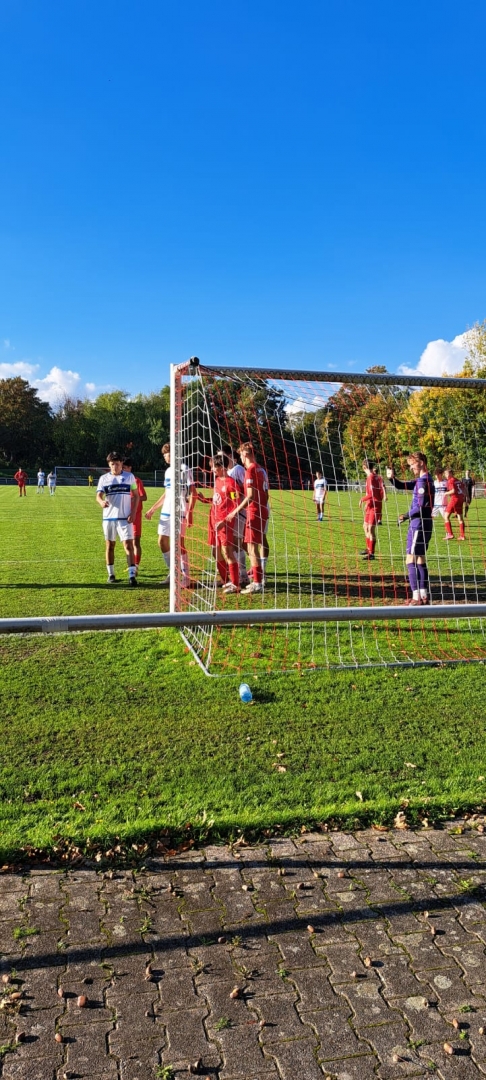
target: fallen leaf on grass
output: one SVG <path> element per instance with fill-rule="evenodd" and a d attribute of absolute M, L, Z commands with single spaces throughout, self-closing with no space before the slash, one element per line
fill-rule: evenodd
<path fill-rule="evenodd" d="M 363 795 L 361 791 L 357 790 L 355 793 L 358 800 L 362 802 L 363 800 Z"/>
<path fill-rule="evenodd" d="M 83 806 L 80 802 L 76 801 L 73 804 L 73 808 L 74 808 L 81 811 L 85 811 L 85 806 Z"/>
<path fill-rule="evenodd" d="M 276 769 L 277 771 L 281 773 L 285 773 L 287 771 L 286 767 L 282 765 L 277 762 L 273 762 L 275 763 L 272 763 L 272 767 Z"/>
<path fill-rule="evenodd" d="M 413 768 L 413 769 L 417 768 L 417 765 L 413 763 L 407 761 L 403 763 L 405 764 L 404 765 L 409 768 Z"/>

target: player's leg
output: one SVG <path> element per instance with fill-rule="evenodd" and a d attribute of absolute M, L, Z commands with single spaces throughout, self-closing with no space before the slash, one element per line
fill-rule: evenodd
<path fill-rule="evenodd" d="M 445 510 L 444 518 L 445 524 L 445 537 L 447 540 L 455 538 L 454 537 L 450 520 L 451 514 L 453 513 L 454 509 L 453 501 L 451 500 L 448 504 Z"/>
<path fill-rule="evenodd" d="M 216 560 L 217 568 L 222 584 L 224 590 L 228 582 L 228 566 L 220 543 L 218 541 L 216 548 Z"/>
<path fill-rule="evenodd" d="M 243 592 L 262 592 L 262 571 L 260 549 L 260 545 L 255 537 L 254 539 L 248 539 L 248 549 L 252 571 L 252 581 Z"/>
<path fill-rule="evenodd" d="M 106 538 L 105 542 L 105 557 L 109 583 L 111 584 L 116 581 L 115 574 L 114 557 L 115 559 L 115 540 L 113 539 Z M 108 525 L 112 523 L 104 523 Z M 106 531 L 104 536 L 106 537 Z"/>
<path fill-rule="evenodd" d="M 161 519 L 158 526 L 158 545 L 167 569 L 167 575 L 161 584 L 169 585 L 170 581 L 170 518 L 167 518 L 167 520 Z"/>
<path fill-rule="evenodd" d="M 222 545 L 221 549 L 223 557 L 227 566 L 227 571 L 229 575 L 229 582 L 223 588 L 224 593 L 233 593 L 239 591 L 239 565 L 235 548 L 227 539 Z"/>
<path fill-rule="evenodd" d="M 133 539 L 134 552 L 135 562 L 137 569 L 140 564 L 141 560 L 142 553 L 141 544 L 141 535 L 136 535 Z"/>
<path fill-rule="evenodd" d="M 260 556 L 262 575 L 262 584 L 265 584 L 266 567 L 269 555 L 269 546 L 268 535 L 269 517 L 263 525 L 263 529 L 262 540 L 260 550 Z"/>
<path fill-rule="evenodd" d="M 126 534 L 133 529 L 133 526 L 127 524 L 121 528 L 123 532 L 123 537 L 122 541 L 126 555 L 129 578 L 129 586 L 137 586 L 136 575 L 136 569 L 134 545 L 133 538 Z"/>
<path fill-rule="evenodd" d="M 459 527 L 459 535 L 458 539 L 461 541 L 465 541 L 464 514 L 464 507 L 463 505 L 462 510 L 458 508 L 456 515 Z"/>

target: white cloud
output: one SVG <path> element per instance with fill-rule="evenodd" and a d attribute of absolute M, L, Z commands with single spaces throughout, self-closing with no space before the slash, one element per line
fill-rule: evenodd
<path fill-rule="evenodd" d="M 4 379 L 9 378 L 20 377 L 30 381 L 35 373 L 38 369 L 38 365 L 34 365 L 28 361 L 19 361 L 14 363 L 0 362 L 0 378 Z"/>
<path fill-rule="evenodd" d="M 86 390 L 90 392 L 95 392 L 96 390 L 96 384 L 91 382 L 88 382 L 84 385 L 86 386 Z"/>
<path fill-rule="evenodd" d="M 429 342 L 422 354 L 416 368 L 411 368 L 405 365 L 398 368 L 399 374 L 413 375 L 417 374 L 427 376 L 448 376 L 457 374 L 463 367 L 466 358 L 468 354 L 468 332 L 456 336 L 451 342 L 440 339 Z"/>
<path fill-rule="evenodd" d="M 37 388 L 39 398 L 44 401 L 48 402 L 52 405 L 56 404 L 66 396 L 83 396 L 83 390 L 81 382 L 81 378 L 79 374 L 68 369 L 62 369 L 54 365 L 44 378 L 40 378 L 37 376 L 30 380 L 33 386 Z"/>
<path fill-rule="evenodd" d="M 10 339 L 3 339 L 3 348 L 8 351 L 9 350 L 12 348 L 11 344 Z"/>

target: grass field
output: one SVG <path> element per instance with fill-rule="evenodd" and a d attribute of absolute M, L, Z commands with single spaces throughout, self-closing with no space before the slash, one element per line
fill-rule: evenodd
<path fill-rule="evenodd" d="M 7 860 L 25 849 L 61 846 L 64 841 L 108 847 L 119 842 L 132 843 L 167 830 L 186 835 L 237 835 L 239 830 L 287 829 L 323 821 L 390 821 L 402 804 L 412 820 L 423 813 L 430 817 L 486 804 L 485 693 L 483 664 L 326 672 L 301 669 L 285 674 L 260 672 L 252 679 L 255 703 L 245 707 L 238 698 L 239 674 L 216 680 L 206 679 L 175 631 L 0 638 L 2 669 L 0 696 L 0 858 Z M 0 616 L 118 611 L 163 610 L 168 604 L 167 591 L 159 587 L 162 573 L 154 522 L 145 526 L 143 562 L 139 590 L 106 586 L 99 511 L 88 489 L 59 489 L 54 499 L 31 490 L 21 502 L 14 488 L 0 489 L 0 530 L 5 555 L 0 600 Z M 454 588 L 473 587 L 484 591 L 480 505 L 470 527 L 471 541 L 454 550 L 438 548 L 439 571 L 430 568 L 445 588 L 447 566 L 452 567 Z M 308 514 L 310 543 L 325 564 L 330 527 L 314 525 Z M 465 633 L 465 655 L 481 655 L 483 635 L 473 628 Z M 359 571 L 371 590 L 380 588 L 380 561 Z M 287 577 L 279 560 L 269 562 L 269 577 L 283 584 Z M 402 543 L 400 530 L 392 534 L 391 520 L 381 534 Z M 242 667 L 249 640 L 245 632 L 238 652 Z M 404 589 L 397 551 L 396 586 Z M 300 568 L 301 594 L 310 575 Z M 351 540 L 348 567 L 355 557 Z M 223 639 L 216 652 L 224 656 Z"/>

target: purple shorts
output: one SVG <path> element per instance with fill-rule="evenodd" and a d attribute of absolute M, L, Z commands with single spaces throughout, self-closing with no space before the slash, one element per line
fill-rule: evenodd
<path fill-rule="evenodd" d="M 411 523 L 407 534 L 406 553 L 417 557 L 425 557 L 427 548 L 431 538 L 433 526 L 432 520 L 428 519 L 423 520 L 415 519 Z"/>

